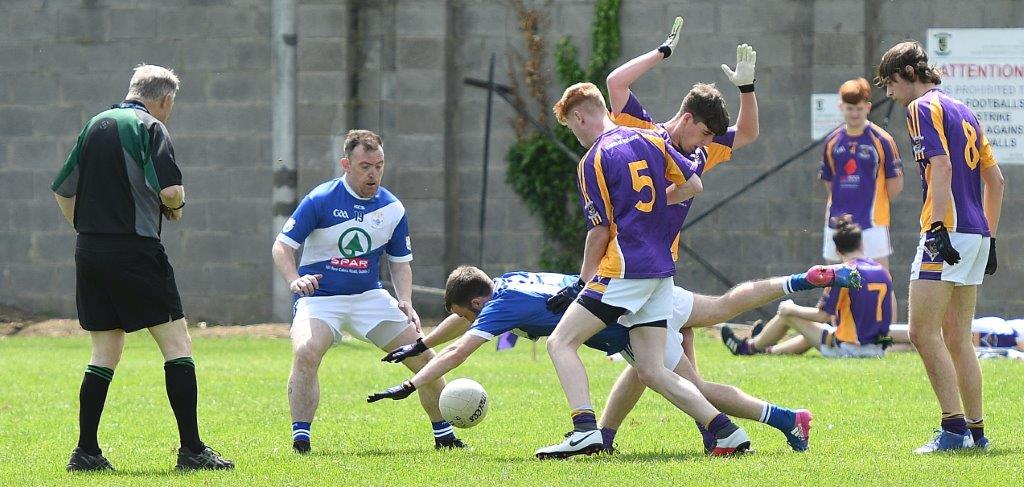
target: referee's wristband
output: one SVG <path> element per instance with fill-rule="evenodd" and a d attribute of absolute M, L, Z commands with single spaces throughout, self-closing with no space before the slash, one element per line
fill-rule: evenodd
<path fill-rule="evenodd" d="M 751 84 L 742 85 L 738 86 L 738 90 L 742 93 L 747 93 L 754 92 L 755 90 L 754 83 L 749 83 Z"/>
<path fill-rule="evenodd" d="M 174 211 L 182 209 L 185 205 L 185 203 L 186 202 L 182 201 L 181 205 L 175 208 L 167 207 L 166 208 L 170 210 Z"/>

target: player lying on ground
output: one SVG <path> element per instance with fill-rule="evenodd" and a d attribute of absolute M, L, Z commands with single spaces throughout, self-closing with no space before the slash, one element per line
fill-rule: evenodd
<path fill-rule="evenodd" d="M 412 257 L 405 208 L 395 196 L 380 185 L 385 165 L 382 143 L 378 134 L 365 130 L 352 130 L 347 135 L 340 164 L 345 172 L 344 176 L 322 183 L 303 199 L 276 239 L 272 252 L 275 266 L 296 297 L 294 316 L 290 332 L 293 349 L 293 362 L 288 384 L 288 397 L 291 415 L 293 448 L 298 454 L 310 452 L 310 428 L 319 403 L 318 369 L 326 352 L 339 342 L 343 332 L 387 350 L 421 339 L 418 316 L 411 305 Z M 419 390 L 421 404 L 431 422 L 436 449 L 465 446 L 455 436 L 454 429 L 442 416 L 438 407 L 438 398 L 444 386 L 443 378 L 438 377 Z M 384 290 L 379 280 L 380 262 L 386 255 L 398 301 Z M 418 371 L 431 357 L 432 353 L 403 362 L 412 371 Z M 302 260 L 296 268 L 295 251 L 303 245 Z"/>
<path fill-rule="evenodd" d="M 975 347 L 988 348 L 1013 348 L 1024 352 L 1024 320 L 1019 319 L 1013 320 L 1005 320 L 995 317 L 976 318 L 971 323 L 972 342 Z M 893 343 L 910 344 L 909 325 L 891 325 L 889 333 Z"/>
<path fill-rule="evenodd" d="M 817 308 L 798 306 L 790 300 L 780 303 L 778 313 L 751 339 L 739 339 L 728 325 L 722 328 L 722 340 L 734 355 L 751 355 L 759 353 L 780 354 L 799 354 L 816 347 L 824 357 L 882 357 L 888 342 L 888 331 L 896 309 L 896 301 L 889 272 L 877 262 L 863 256 L 862 232 L 858 224 L 852 222 L 850 215 L 846 215 L 834 224 L 836 232 L 833 238 L 837 250 L 847 265 L 857 269 L 861 278 L 861 286 L 857 289 L 827 289 Z M 801 334 L 778 344 L 791 328 Z"/>
<path fill-rule="evenodd" d="M 553 333 L 562 315 L 547 310 L 546 301 L 568 283 L 577 282 L 578 276 L 548 273 L 512 272 L 492 281 L 482 270 L 465 265 L 452 272 L 446 284 L 445 306 L 453 313 L 420 342 L 393 350 L 383 360 L 395 363 L 457 338 L 457 342 L 446 348 L 423 369 L 403 384 L 369 396 L 367 401 L 374 402 L 385 398 L 402 399 L 411 394 L 419 384 L 428 383 L 460 365 L 486 342 L 508 331 L 535 340 Z M 830 285 L 855 285 L 859 278 L 851 269 L 819 267 L 802 274 L 743 283 L 721 296 L 706 296 L 692 293 L 679 287 L 674 288 L 673 316 L 669 325 L 665 349 L 665 365 L 684 378 L 693 382 L 714 406 L 729 414 L 767 423 L 783 431 L 792 447 L 797 451 L 806 450 L 811 417 L 809 412 L 782 408 L 752 397 L 732 386 L 705 382 L 684 354 L 679 328 L 709 326 L 793 292 Z M 645 390 L 631 365 L 616 383 L 601 420 L 603 450 L 611 452 L 614 433 Z M 584 344 L 610 354 L 621 353 L 632 365 L 634 358 L 629 343 L 629 330 L 618 324 L 605 328 Z M 710 454 L 714 453 L 714 438 L 705 436 L 705 449 Z"/>

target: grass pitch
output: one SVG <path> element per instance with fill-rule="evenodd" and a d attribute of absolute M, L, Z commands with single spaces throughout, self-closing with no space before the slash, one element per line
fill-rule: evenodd
<path fill-rule="evenodd" d="M 541 462 L 532 458 L 534 449 L 560 440 L 570 424 L 564 398 L 542 345 L 534 361 L 529 342 L 503 353 L 483 349 L 448 378 L 470 377 L 484 384 L 492 400 L 487 418 L 476 428 L 458 431 L 472 451 L 434 452 L 429 424 L 416 399 L 366 404 L 366 394 L 398 383 L 409 376 L 402 366 L 380 363 L 381 352 L 364 343 L 346 342 L 329 352 L 321 369 L 321 407 L 312 429 L 314 453 L 303 457 L 291 453 L 289 416 L 285 391 L 291 352 L 287 340 L 248 338 L 198 338 L 194 343 L 200 386 L 200 417 L 203 440 L 238 463 L 235 472 L 173 473 L 177 434 L 164 390 L 162 360 L 152 340 L 145 333 L 130 336 L 110 390 L 100 430 L 100 444 L 117 473 L 68 475 L 63 469 L 77 438 L 77 393 L 90 348 L 87 338 L 0 338 L 0 483 L 10 485 L 301 485 L 660 485 L 683 484 L 738 485 L 1020 485 L 1024 447 L 1022 362 L 985 361 L 987 432 L 995 447 L 991 451 L 917 457 L 910 452 L 930 438 L 939 412 L 916 354 L 893 354 L 883 360 L 830 361 L 819 356 L 732 358 L 713 336 L 697 333 L 699 365 L 707 379 L 736 384 L 748 392 L 785 406 L 810 408 L 815 416 L 808 453 L 791 452 L 782 434 L 765 425 L 742 420 L 753 441 L 755 454 L 733 459 L 708 459 L 701 453 L 700 440 L 691 420 L 649 391 L 619 432 L 619 455 Z M 583 355 L 589 371 L 596 404 L 600 407 L 623 362 L 612 362 L 589 350 Z"/>

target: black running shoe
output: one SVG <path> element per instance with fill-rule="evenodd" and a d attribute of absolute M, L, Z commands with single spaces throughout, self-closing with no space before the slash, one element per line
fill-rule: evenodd
<path fill-rule="evenodd" d="M 197 454 L 192 452 L 190 449 L 183 447 L 179 449 L 176 469 L 181 470 L 222 470 L 233 469 L 235 465 L 233 461 L 222 458 L 219 453 L 207 446 L 203 451 Z"/>
<path fill-rule="evenodd" d="M 455 438 L 454 440 L 448 441 L 443 441 L 435 438 L 435 450 L 450 449 L 448 450 L 455 449 L 468 448 L 468 445 L 464 443 L 461 439 Z"/>
<path fill-rule="evenodd" d="M 115 470 L 110 463 L 102 454 L 92 455 L 86 453 L 79 448 L 75 448 L 66 467 L 68 472 L 96 471 Z"/>
<path fill-rule="evenodd" d="M 721 330 L 721 336 L 722 340 L 725 345 L 733 355 L 750 355 L 749 348 L 747 345 L 746 341 L 737 337 L 732 329 L 728 326 L 723 326 Z"/>
<path fill-rule="evenodd" d="M 311 450 L 311 446 L 309 441 L 303 440 L 297 440 L 293 442 L 293 449 L 296 453 L 301 454 L 308 454 Z"/>
<path fill-rule="evenodd" d="M 765 326 L 765 322 L 759 319 L 754 322 L 751 331 L 751 338 L 757 337 L 763 330 Z"/>

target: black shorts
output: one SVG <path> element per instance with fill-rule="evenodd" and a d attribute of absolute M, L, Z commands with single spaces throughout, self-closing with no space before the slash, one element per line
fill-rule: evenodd
<path fill-rule="evenodd" d="M 172 268 L 159 240 L 131 235 L 79 235 L 76 246 L 76 299 L 80 325 L 87 331 L 123 330 L 131 332 L 183 318 L 183 312 Z"/>

